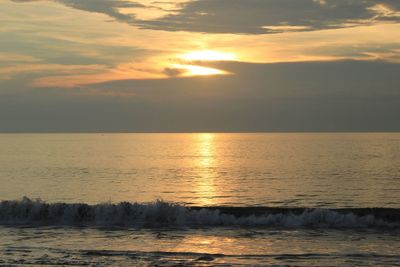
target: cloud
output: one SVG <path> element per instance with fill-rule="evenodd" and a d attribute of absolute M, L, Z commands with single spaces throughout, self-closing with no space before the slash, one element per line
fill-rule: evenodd
<path fill-rule="evenodd" d="M 38 90 L 21 90 L 21 83 L 28 78 L 23 75 L 14 80 L 0 81 L 0 87 L 5 89 L 0 92 L 0 131 L 176 131 L 362 131 L 399 131 L 400 98 L 399 85 L 400 64 L 368 61 L 338 61 L 336 62 L 322 62 L 263 64 L 232 62 L 207 63 L 209 67 L 227 70 L 236 75 L 138 80 L 125 80 L 106 82 L 72 90 L 45 88 Z"/>
<path fill-rule="evenodd" d="M 176 31 L 187 31 L 223 33 L 261 34 L 291 31 L 308 31 L 324 29 L 341 28 L 360 25 L 382 21 L 400 22 L 398 2 L 392 1 L 366 0 L 334 0 L 326 1 L 304 0 L 249 0 L 245 1 L 239 0 L 200 0 L 184 3 L 179 13 L 166 16 L 158 20 L 141 22 L 143 28 Z"/>
<path fill-rule="evenodd" d="M 125 0 L 53 0 L 67 6 L 81 10 L 105 14 L 119 21 L 143 28 L 168 31 L 181 31 L 215 33 L 263 34 L 293 31 L 312 31 L 316 30 L 351 27 L 384 21 L 400 22 L 400 5 L 398 0 L 274 0 L 197 0 L 185 2 L 176 2 L 176 9 L 157 19 L 143 20 L 137 19 L 135 12 L 121 13 L 120 8 L 134 8 L 163 9 L 157 6 L 157 2 L 153 2 L 152 6 L 143 4 L 139 1 L 134 2 Z M 39 0 L 12 0 L 16 2 L 26 2 Z"/>
<path fill-rule="evenodd" d="M 91 12 L 99 13 L 107 15 L 119 21 L 130 23 L 135 23 L 135 16 L 132 14 L 124 14 L 119 11 L 119 8 L 142 8 L 146 6 L 137 2 L 133 2 L 125 0 L 51 0 L 49 1 L 57 2 L 69 7 L 80 10 Z M 47 1 L 45 0 L 11 0 L 14 2 L 18 2 L 22 3 L 27 2 L 32 2 Z"/>
<path fill-rule="evenodd" d="M 389 43 L 383 44 L 370 42 L 372 43 L 366 43 L 354 45 L 349 45 L 331 44 L 318 47 L 310 47 L 305 49 L 303 53 L 310 55 L 319 56 L 329 55 L 334 58 L 343 58 L 363 60 L 379 60 L 397 63 L 400 63 L 399 59 L 400 43 Z"/>
<path fill-rule="evenodd" d="M 67 6 L 77 9 L 91 12 L 102 13 L 107 15 L 120 21 L 131 22 L 135 21 L 134 15 L 124 14 L 118 11 L 119 8 L 131 8 L 144 7 L 144 5 L 135 2 L 120 0 L 84 0 L 86 1 L 78 0 L 57 0 L 57 1 L 66 5 Z"/>
<path fill-rule="evenodd" d="M 95 40 L 85 42 L 78 38 L 77 40 L 62 39 L 62 34 L 53 36 L 40 35 L 20 34 L 17 32 L 0 32 L 0 45 L 2 50 L 0 53 L 0 79 L 17 79 L 18 75 L 24 73 L 31 73 L 36 75 L 29 84 L 35 85 L 40 81 L 45 81 L 44 84 L 48 84 L 48 81 L 52 81 L 51 85 L 57 84 L 61 87 L 67 83 L 71 86 L 76 84 L 82 76 L 85 76 L 85 80 L 91 77 L 99 79 L 102 77 L 110 77 L 110 72 L 117 72 L 123 76 L 122 74 L 127 72 L 133 75 L 137 73 L 133 66 L 126 67 L 129 64 L 133 61 L 138 65 L 149 55 L 153 55 L 159 53 L 159 51 L 149 50 L 125 43 L 119 44 L 109 44 Z M 118 69 L 119 66 L 124 66 L 127 70 Z M 125 76 L 126 79 L 133 76 Z M 77 81 L 74 83 L 75 77 Z"/>
<path fill-rule="evenodd" d="M 149 94 L 164 100 L 166 95 L 172 96 L 191 93 L 195 95 L 207 93 L 214 95 L 218 95 L 227 99 L 231 97 L 260 99 L 260 95 L 266 98 L 275 97 L 282 97 L 327 95 L 356 95 L 360 96 L 364 94 L 388 94 L 400 96 L 398 88 L 400 81 L 397 74 L 400 70 L 400 64 L 377 61 L 367 61 L 345 60 L 344 61 L 320 62 L 264 63 L 251 63 L 230 61 L 208 62 L 199 62 L 202 66 L 225 70 L 234 74 L 208 77 L 194 77 L 163 79 L 125 80 L 111 81 L 92 85 L 92 88 L 125 89 L 133 91 L 139 96 L 147 96 Z M 384 88 L 379 84 L 385 83 Z M 186 88 L 192 88 L 189 92 Z"/>
<path fill-rule="evenodd" d="M 226 70 L 236 74 L 228 76 L 198 77 L 140 80 L 123 80 L 107 82 L 90 86 L 91 93 L 98 91 L 99 96 L 103 90 L 121 95 L 130 93 L 135 96 L 125 106 L 126 114 L 122 115 L 129 122 L 124 130 L 133 131 L 279 131 L 316 131 L 345 130 L 349 131 L 380 130 L 398 130 L 397 115 L 400 110 L 400 95 L 398 90 L 400 65 L 381 62 L 339 61 L 337 62 L 324 62 L 261 64 L 234 62 L 207 63 L 207 66 Z"/>
<path fill-rule="evenodd" d="M 165 68 L 163 72 L 165 74 L 170 77 L 175 77 L 181 75 L 185 72 L 185 70 L 176 68 Z"/>

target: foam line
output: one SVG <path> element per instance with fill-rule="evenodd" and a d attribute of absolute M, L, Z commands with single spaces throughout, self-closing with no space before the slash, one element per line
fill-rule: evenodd
<path fill-rule="evenodd" d="M 48 203 L 38 200 L 32 200 L 26 197 L 20 200 L 0 202 L 0 225 L 25 225 L 32 226 L 53 225 L 106 226 L 135 227 L 148 227 L 183 226 L 193 227 L 226 226 L 305 228 L 309 227 L 316 228 L 400 228 L 400 209 L 378 208 L 323 209 L 319 208 L 284 208 L 262 207 L 190 207 L 162 201 L 144 204 L 124 202 L 118 204 L 104 203 L 92 205 L 86 204 L 54 203 Z"/>

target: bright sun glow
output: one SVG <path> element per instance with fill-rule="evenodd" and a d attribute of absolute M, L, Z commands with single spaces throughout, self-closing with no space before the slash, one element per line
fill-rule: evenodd
<path fill-rule="evenodd" d="M 191 65 L 186 65 L 176 64 L 174 67 L 178 69 L 186 70 L 185 71 L 187 75 L 210 75 L 225 74 L 226 72 L 217 69 L 199 66 Z"/>
<path fill-rule="evenodd" d="M 181 58 L 187 61 L 226 61 L 235 60 L 236 56 L 232 53 L 230 53 L 215 51 L 209 50 L 205 50 L 203 51 L 196 51 L 190 52 L 181 56 Z"/>
<path fill-rule="evenodd" d="M 209 50 L 203 50 L 201 51 L 194 51 L 178 56 L 181 60 L 179 64 L 174 64 L 173 68 L 179 69 L 184 71 L 183 76 L 193 76 L 204 75 L 202 76 L 210 75 L 227 74 L 227 72 L 225 71 L 213 68 L 195 65 L 193 63 L 196 61 L 226 61 L 235 60 L 235 55 L 231 53 L 222 52 Z"/>

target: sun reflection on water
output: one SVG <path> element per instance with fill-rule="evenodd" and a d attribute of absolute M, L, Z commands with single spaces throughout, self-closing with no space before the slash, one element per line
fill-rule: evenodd
<path fill-rule="evenodd" d="M 237 245 L 237 239 L 227 236 L 221 236 L 209 235 L 205 234 L 203 235 L 196 234 L 192 235 L 189 235 L 182 239 L 180 243 L 174 249 L 175 252 L 181 252 L 194 251 L 197 253 L 211 253 L 215 254 L 226 253 L 226 250 L 233 248 L 233 246 Z"/>
<path fill-rule="evenodd" d="M 217 186 L 215 182 L 215 166 L 216 162 L 215 149 L 215 134 L 203 133 L 196 136 L 198 156 L 196 159 L 195 165 L 199 170 L 199 175 L 196 180 L 196 194 L 200 197 L 200 201 L 202 205 L 216 205 L 215 197 L 218 190 Z"/>

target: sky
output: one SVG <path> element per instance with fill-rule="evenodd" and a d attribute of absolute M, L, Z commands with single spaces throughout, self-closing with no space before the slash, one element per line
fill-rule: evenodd
<path fill-rule="evenodd" d="M 400 1 L 394 0 L 136 0 L 0 0 L 0 132 L 221 132 L 340 131 L 400 131 Z"/>

